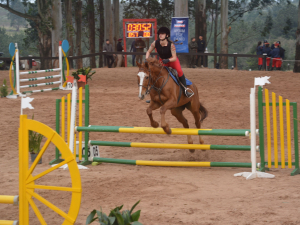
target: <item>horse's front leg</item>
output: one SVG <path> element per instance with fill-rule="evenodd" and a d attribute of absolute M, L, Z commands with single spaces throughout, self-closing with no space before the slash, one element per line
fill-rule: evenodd
<path fill-rule="evenodd" d="M 171 130 L 165 120 L 165 114 L 167 110 L 172 108 L 176 107 L 177 103 L 176 102 L 176 98 L 175 100 L 171 99 L 170 99 L 161 107 L 160 111 L 161 115 L 161 126 L 167 134 L 171 134 Z"/>
<path fill-rule="evenodd" d="M 159 125 L 159 123 L 153 119 L 152 112 L 152 111 L 157 109 L 161 106 L 160 105 L 156 103 L 151 100 L 150 104 L 146 111 L 148 116 L 149 116 L 151 126 L 155 128 L 157 128 Z"/>

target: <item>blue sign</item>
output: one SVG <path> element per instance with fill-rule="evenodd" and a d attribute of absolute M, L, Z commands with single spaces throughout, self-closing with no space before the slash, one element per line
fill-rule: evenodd
<path fill-rule="evenodd" d="M 63 40 L 62 44 L 62 48 L 65 53 L 67 53 L 69 49 L 69 44 L 67 40 Z"/>
<path fill-rule="evenodd" d="M 14 56 L 15 52 L 15 44 L 14 43 L 10 43 L 9 48 L 9 52 L 12 58 Z"/>
<path fill-rule="evenodd" d="M 176 48 L 176 52 L 179 53 L 187 53 L 189 52 L 188 43 L 188 17 L 173 17 L 172 19 L 171 32 L 171 36 L 170 38 L 173 42 Z"/>

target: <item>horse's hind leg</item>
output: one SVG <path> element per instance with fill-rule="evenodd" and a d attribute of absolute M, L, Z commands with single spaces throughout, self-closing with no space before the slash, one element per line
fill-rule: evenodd
<path fill-rule="evenodd" d="M 160 105 L 152 101 L 151 101 L 149 106 L 146 111 L 149 117 L 151 126 L 155 128 L 157 128 L 159 125 L 159 123 L 153 119 L 152 112 L 152 111 L 157 109 L 161 106 Z"/>
<path fill-rule="evenodd" d="M 186 118 L 184 117 L 182 113 L 185 108 L 185 106 L 181 106 L 181 107 L 174 108 L 171 110 L 171 114 L 176 117 L 177 120 L 181 123 L 182 123 L 183 127 L 185 128 L 189 128 L 188 122 Z M 193 141 L 191 135 L 187 135 L 187 138 L 188 144 L 193 144 Z M 196 150 L 190 149 L 190 152 L 194 152 Z"/>

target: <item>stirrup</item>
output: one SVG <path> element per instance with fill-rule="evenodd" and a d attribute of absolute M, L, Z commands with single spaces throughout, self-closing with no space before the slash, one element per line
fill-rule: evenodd
<path fill-rule="evenodd" d="M 190 88 L 185 88 L 185 93 L 186 97 L 190 98 L 191 97 L 195 94 L 194 93 Z"/>

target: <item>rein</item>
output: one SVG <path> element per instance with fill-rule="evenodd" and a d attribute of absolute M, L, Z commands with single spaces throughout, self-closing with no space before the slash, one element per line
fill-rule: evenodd
<path fill-rule="evenodd" d="M 151 89 L 154 89 L 158 94 L 159 95 L 159 99 L 162 105 L 164 104 L 161 99 L 161 96 L 160 95 L 163 88 L 167 83 L 169 79 L 170 75 L 168 72 L 168 76 L 165 82 L 164 80 L 163 83 L 160 87 L 156 87 L 155 85 L 158 81 L 161 78 L 165 79 L 164 78 L 163 76 L 160 76 L 161 72 L 164 67 L 162 67 L 158 75 L 158 78 L 154 81 L 156 82 L 151 82 L 153 83 L 150 88 L 150 89 L 148 89 L 150 85 L 150 82 L 154 80 L 153 79 L 151 75 L 151 71 L 149 68 L 148 72 L 149 70 L 149 78 L 148 85 L 146 90 L 146 94 L 150 93 Z"/>

